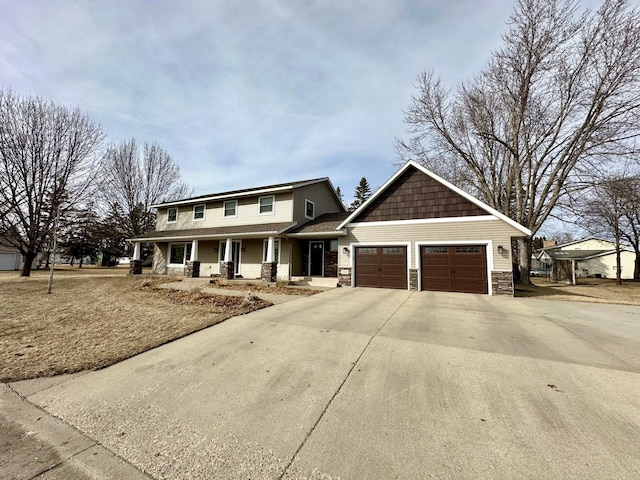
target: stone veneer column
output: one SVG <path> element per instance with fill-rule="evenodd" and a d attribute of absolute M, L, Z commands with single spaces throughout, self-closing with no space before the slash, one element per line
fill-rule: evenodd
<path fill-rule="evenodd" d="M 261 279 L 266 282 L 275 282 L 277 278 L 277 262 L 266 262 L 262 264 Z"/>
<path fill-rule="evenodd" d="M 185 276 L 189 278 L 198 278 L 200 273 L 200 261 L 187 261 L 186 265 L 186 269 Z"/>
<path fill-rule="evenodd" d="M 228 262 L 221 262 L 220 267 L 220 278 L 222 279 L 226 279 L 231 280 L 235 278 L 235 268 L 234 263 L 235 262 L 232 261 Z"/>
<path fill-rule="evenodd" d="M 410 269 L 409 272 L 409 286 L 410 290 L 418 290 L 418 270 L 416 269 Z"/>
<path fill-rule="evenodd" d="M 132 275 L 138 275 L 142 274 L 142 260 L 131 260 L 130 263 L 129 274 Z"/>
<path fill-rule="evenodd" d="M 514 294 L 513 273 L 510 271 L 491 271 L 492 285 L 492 291 L 493 295 L 504 295 L 513 296 Z"/>
<path fill-rule="evenodd" d="M 351 287 L 352 283 L 351 278 L 351 269 L 350 267 L 347 267 L 343 268 L 339 268 L 338 283 L 340 286 L 344 286 Z"/>

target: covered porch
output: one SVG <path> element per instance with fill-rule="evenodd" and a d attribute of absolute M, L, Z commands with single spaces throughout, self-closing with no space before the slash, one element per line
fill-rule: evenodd
<path fill-rule="evenodd" d="M 155 232 L 134 239 L 134 258 L 130 269 L 132 274 L 141 273 L 141 268 L 137 271 L 137 265 L 141 264 L 140 253 L 140 244 L 144 242 L 154 243 L 154 254 L 152 272 L 156 274 L 181 275 L 192 278 L 205 277 L 232 280 L 236 278 L 257 279 L 272 282 L 278 279 L 288 279 L 290 275 L 290 266 L 291 244 L 282 234 L 291 224 L 273 224 L 191 230 L 177 230 L 170 232 L 162 232 L 162 236 L 154 236 Z"/>

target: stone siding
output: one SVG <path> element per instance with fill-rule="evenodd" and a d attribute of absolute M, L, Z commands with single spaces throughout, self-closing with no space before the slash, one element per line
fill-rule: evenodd
<path fill-rule="evenodd" d="M 198 278 L 200 275 L 200 261 L 188 261 L 185 268 L 185 276 L 189 278 Z"/>
<path fill-rule="evenodd" d="M 267 262 L 262 263 L 261 278 L 264 282 L 275 282 L 277 278 L 277 262 L 270 263 L 272 262 Z"/>
<path fill-rule="evenodd" d="M 514 294 L 513 273 L 510 271 L 495 271 L 491 272 L 492 284 L 492 291 L 493 295 L 504 295 L 513 296 Z"/>
<path fill-rule="evenodd" d="M 222 279 L 226 279 L 231 280 L 235 278 L 235 267 L 234 262 L 221 262 L 220 265 L 220 278 Z"/>
<path fill-rule="evenodd" d="M 409 284 L 410 290 L 418 290 L 418 269 L 410 269 L 409 272 Z"/>
<path fill-rule="evenodd" d="M 351 272 L 352 274 L 351 268 L 347 267 L 348 268 L 340 268 L 339 271 L 338 280 L 338 284 L 341 286 L 349 287 L 352 285 L 351 276 Z"/>

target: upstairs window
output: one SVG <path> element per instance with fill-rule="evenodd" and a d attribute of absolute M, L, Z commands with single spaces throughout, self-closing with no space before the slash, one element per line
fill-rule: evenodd
<path fill-rule="evenodd" d="M 225 218 L 235 218 L 237 215 L 237 200 L 232 200 L 228 201 L 225 201 L 223 205 L 223 209 L 224 213 L 223 214 Z"/>
<path fill-rule="evenodd" d="M 259 197 L 259 215 L 268 215 L 274 213 L 274 197 L 272 194 L 271 196 Z"/>
<path fill-rule="evenodd" d="M 167 218 L 167 222 L 170 223 L 174 223 L 177 221 L 178 213 L 178 208 L 173 207 L 175 208 L 168 208 Z"/>
<path fill-rule="evenodd" d="M 305 199 L 305 217 L 309 219 L 314 219 L 315 213 L 315 205 L 312 201 Z"/>
<path fill-rule="evenodd" d="M 205 214 L 205 206 L 206 205 L 203 204 L 199 205 L 195 205 L 193 211 L 193 218 L 195 221 L 199 221 L 204 220 Z"/>

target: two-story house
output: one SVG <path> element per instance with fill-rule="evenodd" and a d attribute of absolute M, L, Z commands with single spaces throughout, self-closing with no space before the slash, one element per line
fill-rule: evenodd
<path fill-rule="evenodd" d="M 156 230 L 134 240 L 155 243 L 153 273 L 184 274 L 191 276 L 220 276 L 227 279 L 240 278 L 261 278 L 269 281 L 299 275 L 336 275 L 337 232 L 330 238 L 311 239 L 305 242 L 291 239 L 286 233 L 327 213 L 344 212 L 344 208 L 328 178 L 322 178 L 200 196 L 156 205 L 157 211 Z"/>
<path fill-rule="evenodd" d="M 188 276 L 219 276 L 226 279 L 241 278 L 271 281 L 299 277 L 328 278 L 343 286 L 356 286 L 513 295 L 511 244 L 514 239 L 530 236 L 529 230 L 414 162 L 408 162 L 354 212 L 347 213 L 328 178 L 315 179 L 220 193 L 157 204 L 157 229 L 132 240 L 136 245 L 132 267 L 135 274 L 141 272 L 139 258 L 140 242 L 155 242 L 153 272 L 159 274 L 184 274 Z"/>

